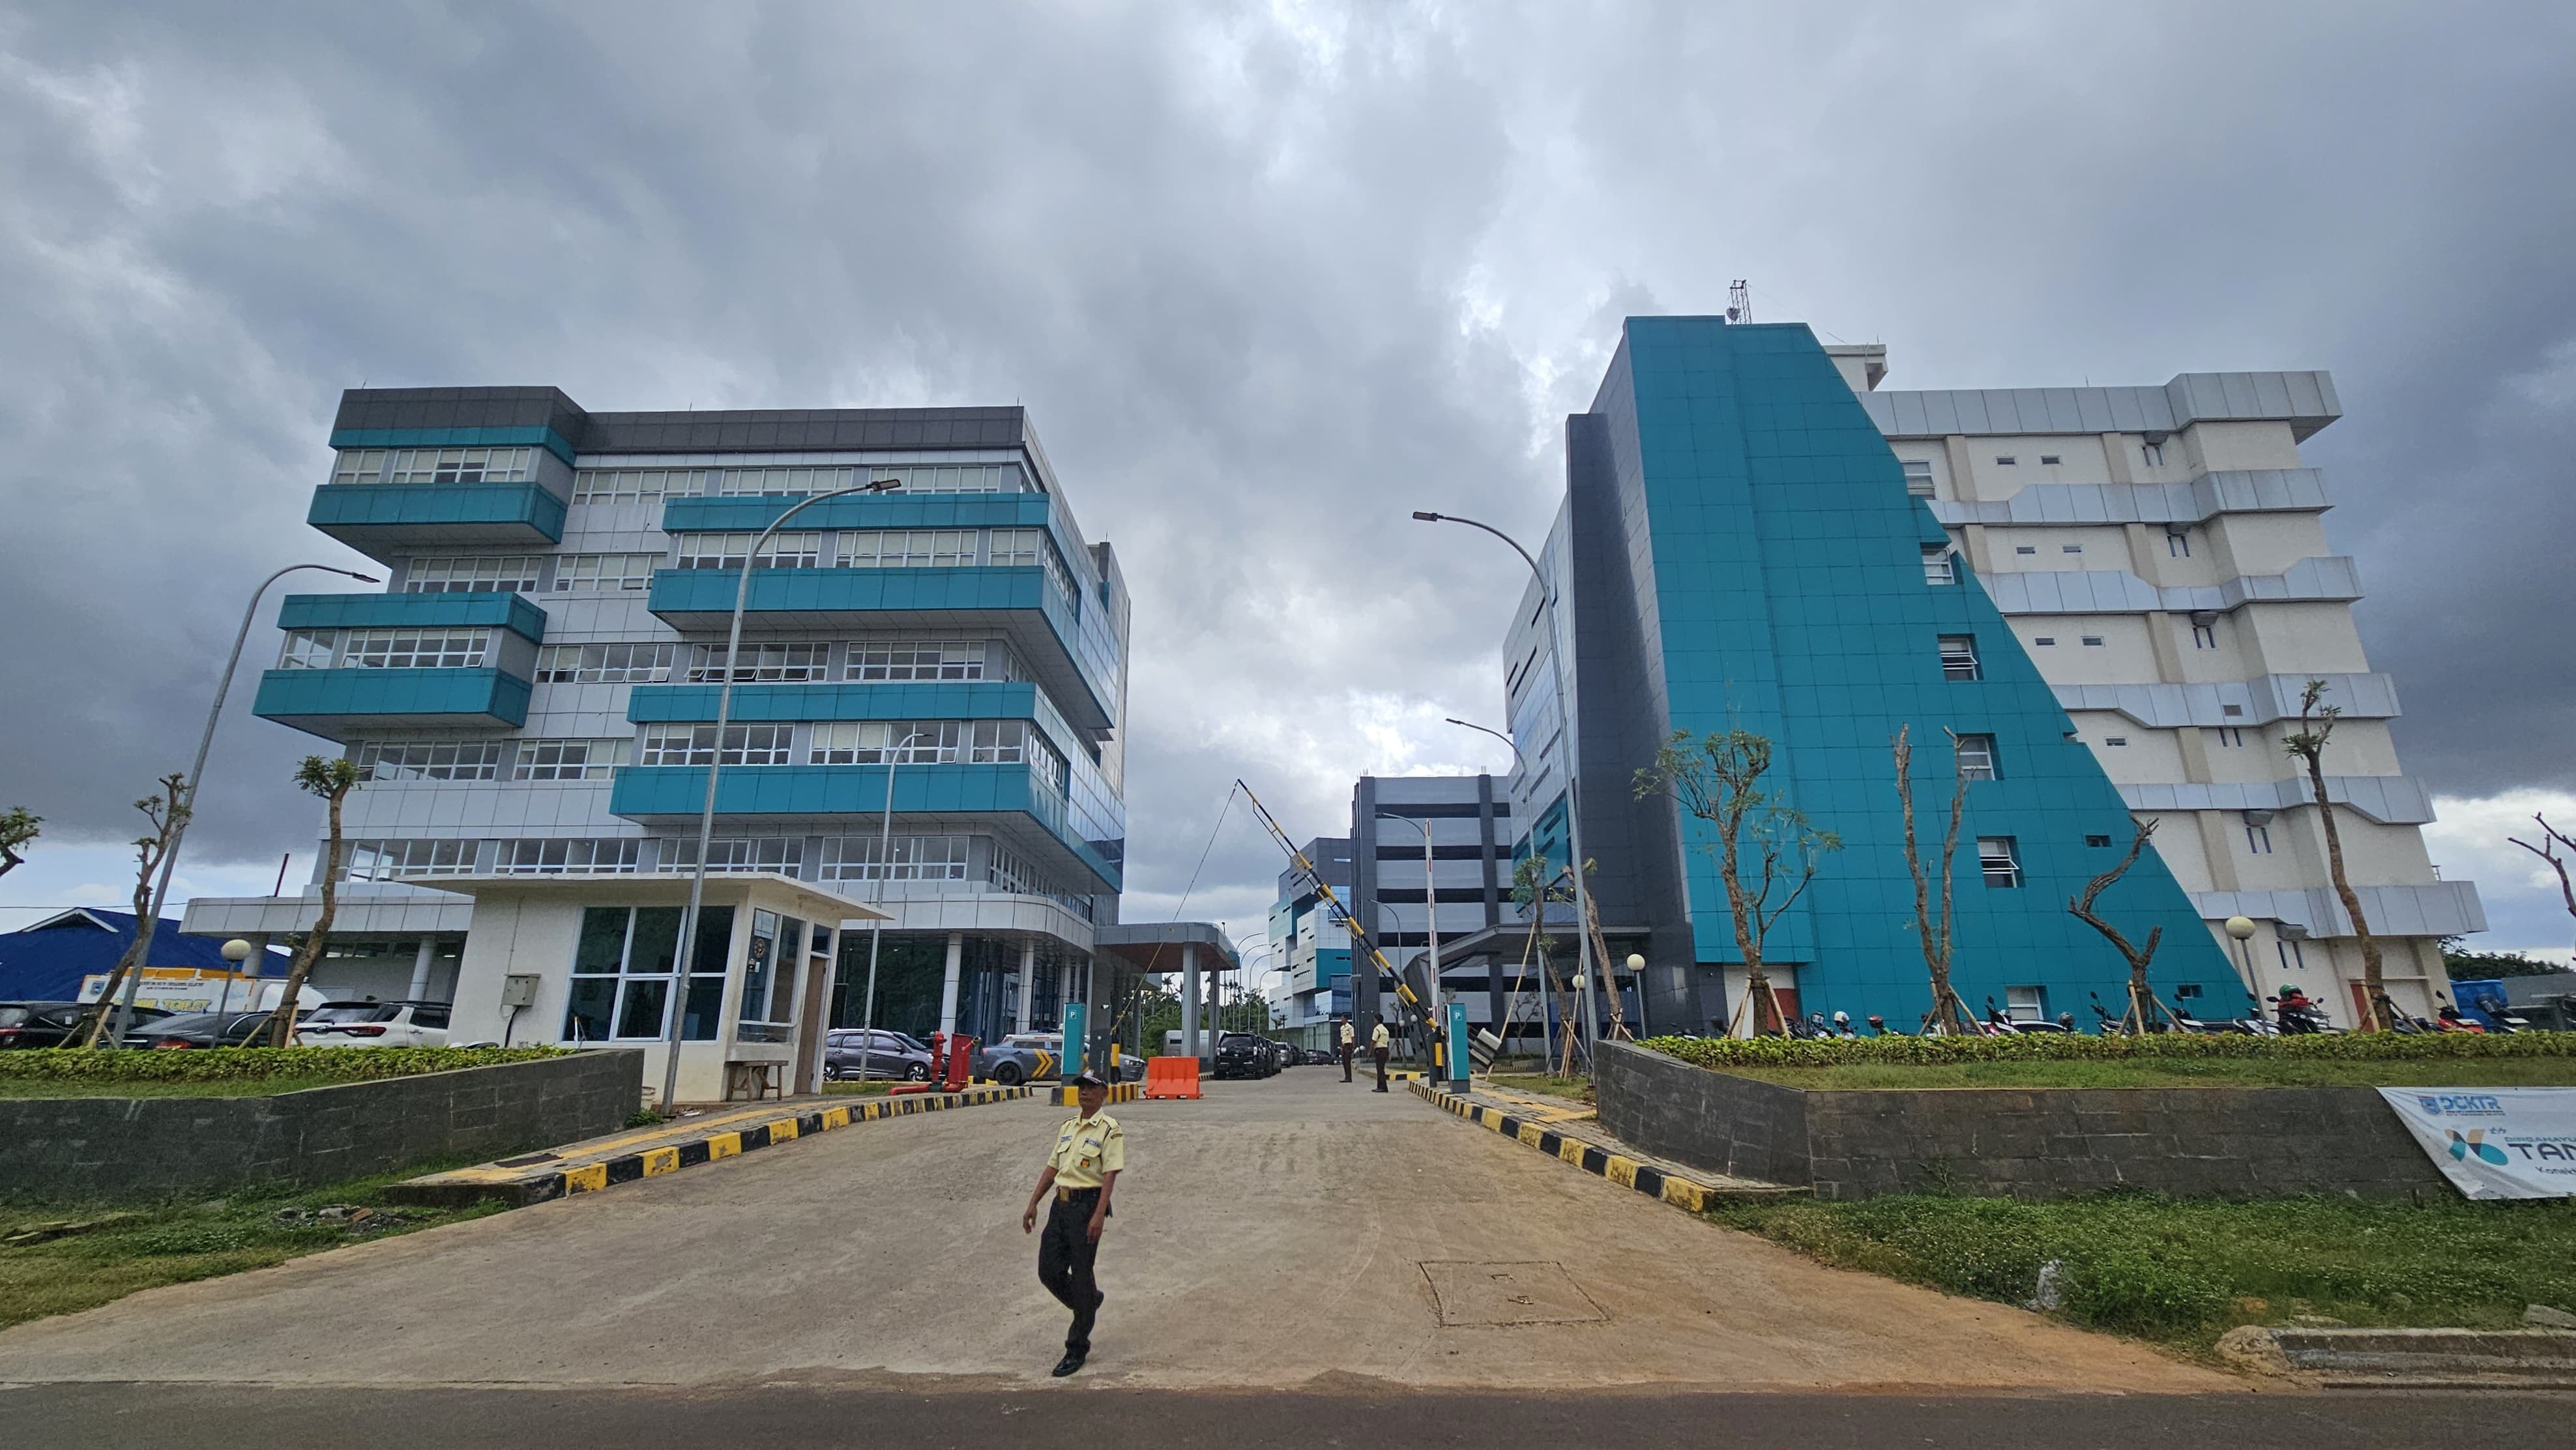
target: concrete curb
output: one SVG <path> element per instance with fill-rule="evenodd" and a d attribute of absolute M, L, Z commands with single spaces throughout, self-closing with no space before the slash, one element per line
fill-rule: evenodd
<path fill-rule="evenodd" d="M 1749 1195 L 1689 1178 L 1672 1171 L 1607 1150 L 1537 1122 L 1527 1120 L 1414 1081 L 1407 1090 L 1454 1115 L 1603 1178 L 1693 1213 Z M 1754 1196 L 1767 1199 L 1788 1195 L 1795 1190 L 1765 1190 Z"/>
<path fill-rule="evenodd" d="M 2576 1388 L 2576 1332 L 2552 1329 L 2480 1330 L 2457 1328 L 2277 1328 L 2258 1331 L 2272 1342 L 2284 1367 L 2330 1388 Z"/>
<path fill-rule="evenodd" d="M 384 1194 L 392 1202 L 456 1208 L 494 1198 L 516 1208 L 672 1172 L 862 1122 L 1023 1099 L 1032 1095 L 1033 1088 L 986 1086 L 957 1092 L 890 1097 L 781 1116 L 735 1129 L 700 1133 L 672 1143 L 646 1146 L 589 1161 L 545 1165 L 523 1162 L 524 1157 L 580 1158 L 580 1145 L 570 1145 L 564 1154 L 530 1155 L 389 1185 Z M 693 1132 L 682 1122 L 669 1130 L 674 1136 Z"/>

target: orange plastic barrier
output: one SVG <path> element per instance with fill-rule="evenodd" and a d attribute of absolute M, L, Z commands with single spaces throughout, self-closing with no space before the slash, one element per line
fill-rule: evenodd
<path fill-rule="evenodd" d="M 1143 1096 L 1147 1099 L 1199 1099 L 1202 1095 L 1199 1077 L 1199 1059 L 1188 1056 L 1158 1056 L 1149 1058 L 1147 1062 Z"/>

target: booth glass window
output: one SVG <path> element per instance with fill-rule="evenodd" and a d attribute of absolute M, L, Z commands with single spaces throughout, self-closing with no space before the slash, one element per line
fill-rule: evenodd
<path fill-rule="evenodd" d="M 575 1043 L 614 1040 L 654 1040 L 664 1037 L 672 980 L 676 974 L 682 907 L 592 907 L 585 910 L 577 946 L 563 1039 Z M 703 908 L 684 1006 L 683 1040 L 714 1040 L 733 916 L 730 905 Z"/>

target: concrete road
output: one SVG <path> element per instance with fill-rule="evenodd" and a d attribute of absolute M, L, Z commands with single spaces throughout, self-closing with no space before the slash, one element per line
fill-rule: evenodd
<path fill-rule="evenodd" d="M 1262 1082 L 1211 1084 L 1203 1102 L 1125 1105 L 1131 1156 L 1100 1262 L 1107 1301 L 1089 1370 L 1061 1387 L 1043 1379 L 1059 1352 L 1064 1317 L 1033 1280 L 1034 1245 L 1016 1221 L 1060 1110 L 1024 1102 L 857 1126 L 735 1160 L 226 1279 L 150 1291 L 91 1312 L 0 1332 L 0 1382 L 142 1381 L 290 1387 L 665 1387 L 707 1394 L 1061 1390 L 1784 1390 L 2182 1392 L 2243 1389 L 2241 1382 L 2013 1310 L 1823 1268 L 1760 1240 L 1714 1228 L 1451 1117 L 1402 1092 L 1378 1097 L 1322 1068 L 1298 1068 Z"/>

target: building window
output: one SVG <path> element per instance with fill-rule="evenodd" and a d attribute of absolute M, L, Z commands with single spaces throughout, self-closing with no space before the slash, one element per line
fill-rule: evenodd
<path fill-rule="evenodd" d="M 775 682 L 818 681 L 827 678 L 828 645 L 820 643 L 766 643 L 743 647 L 751 653 L 732 667 L 731 679 L 736 682 Z M 714 645 L 695 646 L 696 662 L 688 669 L 687 678 L 692 683 L 719 682 L 726 677 L 726 647 Z"/>
<path fill-rule="evenodd" d="M 645 766 L 704 766 L 714 762 L 727 766 L 789 765 L 791 726 L 783 724 L 728 725 L 725 729 L 721 761 L 717 761 L 716 726 L 708 725 L 653 725 L 645 729 L 640 763 Z"/>
<path fill-rule="evenodd" d="M 1925 545 L 1920 548 L 1925 583 L 1935 586 L 1948 586 L 1956 583 L 1956 574 L 1949 545 Z"/>
<path fill-rule="evenodd" d="M 2273 846 L 2268 829 L 2268 824 L 2257 824 L 2249 822 L 2244 826 L 2250 854 L 2273 854 Z"/>
<path fill-rule="evenodd" d="M 357 765 L 360 780 L 379 783 L 404 780 L 491 781 L 499 779 L 505 744 L 496 740 L 463 742 L 362 742 L 353 746 L 348 757 Z"/>
<path fill-rule="evenodd" d="M 2044 454 L 2040 456 L 2039 461 L 2042 466 L 2057 466 L 2061 464 L 2061 455 Z"/>
<path fill-rule="evenodd" d="M 741 570 L 747 551 L 758 534 L 754 531 L 719 533 L 680 533 L 677 568 Z M 764 569 L 811 569 L 819 566 L 822 534 L 813 530 L 773 534 L 757 566 Z"/>
<path fill-rule="evenodd" d="M 1034 566 L 1039 564 L 1048 544 L 1045 530 L 1034 528 L 1010 528 L 991 530 L 988 562 L 995 566 Z"/>
<path fill-rule="evenodd" d="M 337 631 L 296 630 L 287 632 L 279 664 L 280 669 L 329 669 L 336 654 Z"/>
<path fill-rule="evenodd" d="M 534 478 L 534 448 L 479 448 L 343 450 L 338 456 L 331 482 L 338 484 L 464 484 L 524 482 Z"/>
<path fill-rule="evenodd" d="M 2166 533 L 2169 557 L 2182 558 L 2192 557 L 2191 543 L 2187 532 L 2176 530 Z"/>
<path fill-rule="evenodd" d="M 2054 647 L 2057 642 L 2054 636 L 2042 636 L 2034 638 L 2032 642 L 2034 646 L 2045 647 Z"/>
<path fill-rule="evenodd" d="M 651 1040 L 665 1037 L 672 984 L 677 980 L 683 907 L 591 907 L 584 910 L 562 1040 L 575 1043 L 611 1040 Z M 681 1035 L 684 1040 L 714 1040 L 725 980 L 734 912 L 730 905 L 702 908 L 682 1012 Z"/>
<path fill-rule="evenodd" d="M 1928 498 L 1935 495 L 1935 480 L 1931 461 L 1922 459 L 1905 459 L 1901 463 L 1908 494 L 1915 497 Z"/>
<path fill-rule="evenodd" d="M 921 642 L 861 641 L 847 645 L 842 679 L 864 681 L 978 680 L 1008 678 L 1008 669 L 1000 667 L 1005 651 L 991 645 L 993 670 L 988 674 L 988 643 L 980 641 Z"/>
<path fill-rule="evenodd" d="M 824 839 L 818 878 L 825 881 L 921 880 L 962 881 L 967 879 L 970 838 L 962 835 L 896 836 L 882 842 L 875 836 Z"/>
<path fill-rule="evenodd" d="M 449 839 L 441 840 L 370 840 L 345 843 L 342 876 L 352 881 L 389 881 L 409 876 L 473 874 L 476 869 L 480 841 Z"/>
<path fill-rule="evenodd" d="M 711 873 L 769 872 L 793 877 L 800 876 L 804 843 L 802 837 L 774 837 L 766 838 L 719 838 L 709 841 L 707 870 Z M 693 837 L 667 838 L 664 843 L 664 869 L 695 870 L 698 844 Z"/>
<path fill-rule="evenodd" d="M 894 482 L 897 486 L 894 491 L 910 493 L 1007 493 L 1036 492 L 1018 463 L 997 464 L 876 466 L 868 469 L 870 482 Z"/>
<path fill-rule="evenodd" d="M 840 568 L 909 568 L 973 566 L 976 562 L 977 539 L 975 530 L 886 530 L 842 533 L 833 566 Z"/>
<path fill-rule="evenodd" d="M 713 492 L 723 496 L 785 496 L 798 497 L 856 487 L 872 479 L 873 471 L 846 467 L 726 467 L 708 470 Z"/>
<path fill-rule="evenodd" d="M 2016 837 L 1979 837 L 1977 844 L 1981 870 L 1986 884 L 1989 888 L 2010 889 L 2022 886 L 2022 870 L 2017 857 Z"/>
<path fill-rule="evenodd" d="M 2143 462 L 2149 467 L 2161 467 L 2164 463 L 2163 444 L 2150 442 L 2141 444 Z"/>
<path fill-rule="evenodd" d="M 408 562 L 401 592 L 433 594 L 459 592 L 536 592 L 539 586 L 540 559 L 533 556 L 458 556 L 414 558 Z"/>
<path fill-rule="evenodd" d="M 2213 731 L 2221 748 L 2241 748 L 2244 744 L 2244 736 L 2241 727 L 2220 727 Z"/>
<path fill-rule="evenodd" d="M 2086 635 L 2081 637 L 2081 644 L 2088 647 L 2102 647 L 2105 643 L 2104 637 L 2096 635 Z"/>
<path fill-rule="evenodd" d="M 2084 553 L 2084 547 L 2080 544 L 2061 545 L 2061 554 L 2078 555 Z"/>
<path fill-rule="evenodd" d="M 2126 747 L 2129 742 L 2126 736 L 2111 736 L 2106 738 L 2104 742 L 2105 746 L 2117 748 Z"/>
<path fill-rule="evenodd" d="M 1994 462 L 2000 466 L 2014 466 L 2018 463 L 2015 455 L 1997 455 Z"/>
<path fill-rule="evenodd" d="M 2185 983 L 2176 985 L 2174 995 L 2178 1001 L 2199 1000 L 2203 995 L 2201 985 L 2193 983 Z"/>
<path fill-rule="evenodd" d="M 349 631 L 343 643 L 340 667 L 383 669 L 467 668 L 481 665 L 490 647 L 490 629 L 380 629 Z"/>
<path fill-rule="evenodd" d="M 2015 555 L 2028 556 L 2035 556 L 2038 552 L 2035 545 L 2020 545 L 2015 547 Z"/>
<path fill-rule="evenodd" d="M 642 838 L 609 839 L 527 839 L 498 841 L 494 870 L 501 874 L 630 874 L 641 870 L 646 843 Z"/>
<path fill-rule="evenodd" d="M 633 643 L 546 646 L 539 652 L 538 683 L 662 683 L 670 680 L 679 649 L 677 642 Z"/>
<path fill-rule="evenodd" d="M 611 778 L 615 768 L 626 764 L 632 743 L 630 739 L 541 739 L 521 741 L 519 745 L 514 778 L 523 781 L 557 781 L 602 780 Z"/>
<path fill-rule="evenodd" d="M 604 592 L 641 591 L 649 588 L 653 574 L 664 562 L 663 555 L 636 553 L 563 555 L 557 558 L 554 586 L 554 592 Z"/>
<path fill-rule="evenodd" d="M 2304 956 L 2300 941 L 2276 937 L 2276 951 L 2285 970 L 2304 970 Z"/>
<path fill-rule="evenodd" d="M 697 496 L 707 492 L 706 468 L 681 469 L 657 468 L 598 469 L 584 468 L 576 471 L 572 503 L 633 503 L 674 496 Z"/>
<path fill-rule="evenodd" d="M 2090 848 L 2107 848 L 2111 843 L 2111 837 L 2106 834 L 2087 834 L 2085 838 L 2085 845 Z"/>
<path fill-rule="evenodd" d="M 817 724 L 810 732 L 807 760 L 812 765 L 858 765 L 885 764 L 890 755 L 900 764 L 956 764 L 963 737 L 963 721 L 843 721 Z"/>
<path fill-rule="evenodd" d="M 2222 709 L 2222 715 L 2229 717 L 2238 717 L 2244 714 L 2244 706 L 2237 704 L 2223 704 Z"/>
<path fill-rule="evenodd" d="M 1966 780 L 1989 781 L 1999 778 L 1994 736 L 1990 734 L 1964 734 L 1956 737 L 1956 755 L 1960 777 Z"/>
<path fill-rule="evenodd" d="M 1942 635 L 1938 641 L 1939 655 L 1945 680 L 1955 681 L 1973 681 L 1981 679 L 1981 669 L 1973 635 Z"/>
<path fill-rule="evenodd" d="M 2047 1020 L 2045 988 L 2035 985 L 2005 987 L 2006 1015 L 2013 1021 L 2019 1023 L 2041 1022 Z"/>
<path fill-rule="evenodd" d="M 2195 649 L 2214 649 L 2215 643 L 2214 625 L 2194 625 L 2192 631 Z"/>

